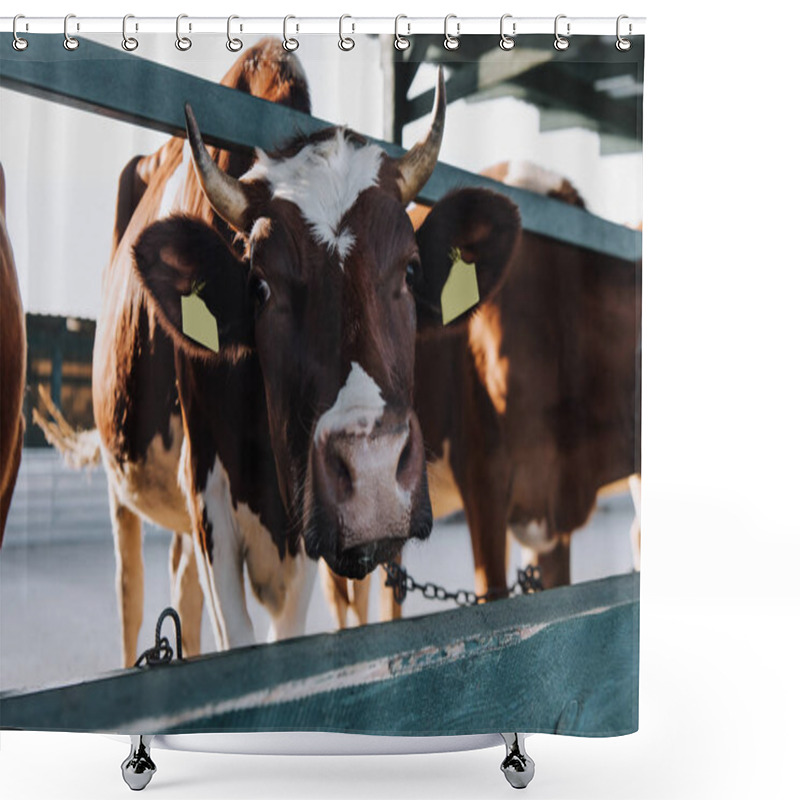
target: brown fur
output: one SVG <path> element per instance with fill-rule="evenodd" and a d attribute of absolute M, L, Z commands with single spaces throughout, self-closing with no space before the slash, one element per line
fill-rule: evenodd
<path fill-rule="evenodd" d="M 113 471 L 128 470 L 141 463 L 154 443 L 177 456 L 183 436 L 176 441 L 174 422 L 179 412 L 174 346 L 159 322 L 132 268 L 132 246 L 143 229 L 157 218 L 164 189 L 181 160 L 184 139 L 174 137 L 151 156 L 133 158 L 120 175 L 111 260 L 103 275 L 103 300 L 93 358 L 93 394 L 94 412 L 107 463 Z M 222 80 L 222 84 L 304 111 L 309 111 L 308 87 L 294 60 L 282 50 L 279 40 L 266 39 L 244 52 Z M 134 661 L 142 598 L 139 533 L 141 514 L 153 513 L 149 508 L 125 508 L 133 519 L 121 525 L 119 512 L 113 516 L 118 556 L 118 591 L 122 618 L 125 666 Z M 193 642 L 198 645 L 201 601 L 190 549 L 175 545 L 172 583 L 180 592 L 189 655 Z M 224 223 L 215 217 L 191 168 L 178 195 L 180 208 L 214 225 L 232 241 L 233 235 Z M 237 176 L 250 166 L 252 154 L 245 152 L 230 153 L 215 149 L 211 153 L 222 168 Z M 189 531 L 191 525 L 175 472 L 174 485 L 165 489 L 174 497 L 169 519 L 182 519 L 179 530 Z M 121 497 L 112 497 L 112 508 L 125 504 Z"/>
<path fill-rule="evenodd" d="M 569 583 L 569 534 L 586 523 L 601 487 L 639 472 L 640 384 L 641 265 L 593 253 L 525 232 L 517 244 L 506 279 L 496 296 L 471 321 L 469 330 L 435 343 L 418 339 L 416 370 L 416 404 L 426 444 L 434 457 L 442 457 L 445 440 L 449 442 L 452 471 L 463 499 L 472 540 L 478 592 L 505 584 L 506 527 L 543 520 L 556 549 L 539 560 L 548 586 Z M 503 402 L 498 404 L 496 362 L 486 358 L 487 346 L 504 364 Z M 427 216 L 425 207 L 414 210 L 417 224 Z"/>
<path fill-rule="evenodd" d="M 5 181 L 3 171 L 0 165 L 0 542 L 1 546 L 21 458 L 24 423 L 22 411 L 26 363 L 26 342 L 25 321 L 13 255 L 6 227 L 5 216 Z"/>

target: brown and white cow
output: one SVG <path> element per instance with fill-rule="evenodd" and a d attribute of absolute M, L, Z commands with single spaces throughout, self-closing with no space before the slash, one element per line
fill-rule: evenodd
<path fill-rule="evenodd" d="M 134 272 L 132 246 L 139 234 L 152 222 L 175 212 L 189 213 L 228 232 L 227 226 L 215 215 L 194 174 L 186 140 L 175 137 L 151 156 L 133 158 L 120 175 L 111 260 L 104 273 L 102 301 L 93 355 L 93 403 L 103 459 L 108 476 L 111 513 L 117 564 L 116 582 L 122 629 L 123 664 L 130 667 L 137 658 L 137 642 L 143 614 L 144 568 L 142 553 L 142 517 L 175 532 L 170 562 L 174 604 L 183 622 L 184 650 L 190 656 L 200 651 L 200 627 L 203 601 L 191 535 L 192 524 L 179 481 L 179 465 L 184 435 L 176 383 L 175 358 L 173 343 L 156 321 L 154 310 Z M 309 113 L 310 109 L 307 81 L 298 62 L 273 39 L 265 39 L 242 53 L 223 79 L 221 84 Z M 237 176 L 248 169 L 254 155 L 217 150 L 211 156 L 222 168 Z M 290 613 L 279 615 L 286 598 L 276 596 L 272 609 L 282 635 L 289 635 L 297 625 Z"/>
<path fill-rule="evenodd" d="M 631 532 L 634 567 L 638 568 L 640 482 L 638 472 L 638 398 L 640 285 L 636 265 L 620 262 L 525 233 L 517 246 L 507 278 L 493 299 L 471 316 L 467 327 L 456 328 L 444 342 L 421 336 L 418 346 L 415 401 L 430 461 L 428 472 L 434 518 L 440 518 L 466 508 L 476 568 L 476 589 L 479 594 L 506 586 L 506 529 L 510 529 L 542 571 L 545 586 L 569 584 L 570 534 L 586 522 L 600 491 L 629 477 L 636 513 Z M 482 175 L 584 209 L 587 204 L 570 181 L 531 162 L 503 162 L 483 171 Z M 340 627 L 344 627 L 349 607 L 360 625 L 367 621 L 368 585 L 321 572 L 323 587 Z M 401 615 L 390 594 L 383 592 L 382 618 Z M 419 204 L 409 211 L 414 225 L 420 227 L 431 210 Z"/>
<path fill-rule="evenodd" d="M 350 131 L 336 127 L 288 144 L 281 153 L 263 154 L 240 180 L 231 179 L 207 154 L 189 110 L 187 120 L 194 161 L 211 205 L 245 241 L 244 258 L 210 225 L 182 214 L 151 224 L 135 243 L 136 268 L 161 323 L 175 342 L 179 398 L 185 436 L 180 467 L 204 586 L 221 648 L 251 643 L 254 635 L 244 603 L 242 566 L 245 561 L 255 593 L 266 604 L 294 607 L 295 619 L 304 616 L 311 584 L 295 574 L 308 556 L 322 557 L 337 574 L 359 578 L 398 552 L 407 538 L 428 536 L 431 524 L 422 441 L 412 406 L 415 331 L 437 301 L 450 269 L 449 249 L 456 246 L 473 256 L 485 297 L 501 276 L 519 229 L 517 210 L 508 200 L 485 190 L 462 190 L 437 203 L 425 227 L 434 246 L 419 248 L 405 210 L 434 168 L 444 123 L 444 91 L 441 77 L 432 127 L 426 139 L 397 161 Z M 219 353 L 211 354 L 182 333 L 181 299 L 193 292 L 201 296 L 219 328 Z"/>
<path fill-rule="evenodd" d="M 1 545 L 21 458 L 24 427 L 24 420 L 22 412 L 26 359 L 26 344 L 25 321 L 14 260 L 5 222 L 5 180 L 3 171 L 0 165 L 0 541 Z"/>
<path fill-rule="evenodd" d="M 631 476 L 638 517 L 641 339 L 641 265 L 586 250 L 524 231 L 513 253 L 504 282 L 493 298 L 473 314 L 466 328 L 436 342 L 421 336 L 417 346 L 415 406 L 433 463 L 429 469 L 434 513 L 438 515 L 465 508 L 475 559 L 477 593 L 505 586 L 507 529 L 534 553 L 547 587 L 570 583 L 570 535 L 587 521 L 602 487 Z M 569 182 L 535 166 L 503 164 L 489 172 L 490 176 L 583 208 L 584 202 Z M 420 208 L 411 213 L 422 227 L 428 209 Z"/>

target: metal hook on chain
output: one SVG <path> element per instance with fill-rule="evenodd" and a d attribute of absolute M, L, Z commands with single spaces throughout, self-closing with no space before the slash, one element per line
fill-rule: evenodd
<path fill-rule="evenodd" d="M 167 607 L 161 613 L 158 619 L 155 631 L 155 646 L 143 652 L 139 657 L 134 666 L 138 667 L 145 666 L 158 666 L 170 663 L 175 654 L 167 638 L 161 636 L 161 625 L 168 615 L 174 621 L 177 657 L 178 660 L 183 660 L 182 649 L 182 636 L 180 618 L 176 610 L 171 607 Z"/>

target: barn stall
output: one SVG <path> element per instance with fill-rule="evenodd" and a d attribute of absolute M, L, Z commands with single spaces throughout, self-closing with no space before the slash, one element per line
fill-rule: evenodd
<path fill-rule="evenodd" d="M 431 603 L 420 597 L 408 600 L 411 619 L 210 656 L 166 667 L 89 677 L 86 664 L 75 664 L 79 682 L 58 688 L 20 691 L 22 673 L 36 685 L 55 682 L 21 659 L 16 675 L 4 669 L 0 711 L 3 727 L 127 732 L 143 726 L 154 733 L 210 729 L 222 720 L 240 730 L 301 730 L 308 697 L 336 730 L 350 731 L 368 708 L 382 708 L 371 730 L 401 735 L 410 731 L 404 713 L 421 714 L 426 691 L 453 693 L 460 684 L 482 687 L 473 697 L 474 713 L 430 720 L 429 735 L 460 733 L 485 716 L 506 685 L 515 703 L 497 711 L 497 726 L 508 725 L 515 706 L 527 709 L 518 729 L 530 727 L 526 698 L 546 694 L 550 703 L 536 709 L 537 729 L 558 732 L 635 729 L 638 718 L 634 693 L 628 719 L 610 717 L 606 699 L 637 680 L 637 658 L 624 663 L 609 661 L 605 641 L 619 637 L 638 647 L 638 578 L 634 574 L 604 578 L 570 587 L 437 614 L 435 625 L 430 620 Z M 111 119 L 183 136 L 183 110 L 169 99 L 179 95 L 192 102 L 207 143 L 232 149 L 257 145 L 268 150 L 296 133 L 310 134 L 330 123 L 267 103 L 177 70 L 84 39 L 78 53 L 63 52 L 60 38 L 30 36 L 35 46 L 28 55 L 4 54 L 0 63 L 0 86 Z M 102 637 L 113 640 L 113 568 L 110 554 L 99 545 L 108 530 L 103 473 L 66 473 L 50 452 L 39 450 L 25 460 L 8 542 L 2 556 L 4 602 L 32 591 L 14 578 L 48 547 L 54 552 L 38 561 L 41 579 L 59 599 L 61 639 L 55 641 L 56 650 L 71 653 Z M 606 153 L 636 150 L 640 97 L 634 89 L 641 76 L 603 66 L 597 75 L 559 64 L 576 86 L 567 99 L 555 91 L 554 65 L 534 55 L 546 46 L 519 52 L 514 65 L 487 78 L 486 71 L 460 64 L 449 75 L 447 95 L 477 103 L 510 93 L 543 109 L 542 125 L 549 129 L 587 127 L 599 132 Z M 641 232 L 440 162 L 419 199 L 434 203 L 455 186 L 483 186 L 505 194 L 518 205 L 525 230 L 637 263 L 641 257 Z M 35 381 L 46 384 L 75 424 L 86 425 L 89 419 L 72 414 L 75 401 L 62 387 L 74 384 L 78 398 L 86 377 L 79 368 L 64 371 L 64 352 L 86 363 L 85 334 L 91 323 L 68 316 L 57 334 L 34 335 Z M 431 105 L 425 91 L 409 99 L 419 63 L 431 53 L 434 43 L 417 36 L 414 52 L 393 58 L 384 75 L 392 110 L 384 116 L 384 150 L 399 156 L 403 131 Z M 469 553 L 444 545 L 449 570 L 437 576 L 420 573 L 430 556 L 410 554 L 406 568 L 421 580 L 451 581 L 450 587 L 469 586 Z M 86 614 L 85 588 L 62 572 L 66 559 L 92 563 L 106 607 Z M 598 528 L 630 513 L 629 500 L 617 497 L 602 502 L 591 523 Z M 212 675 L 221 669 L 238 676 L 237 693 L 214 694 Z M 466 539 L 462 524 L 453 520 L 440 526 L 442 543 Z M 580 668 L 568 646 L 577 626 L 585 630 Z M 389 697 L 379 672 L 403 680 L 405 693 Z M 145 615 L 150 627 L 159 613 L 159 592 L 153 592 Z M 155 562 L 166 563 L 166 539 L 155 532 Z M 617 86 L 619 109 L 595 99 Z M 313 667 L 306 676 L 292 675 L 290 666 L 299 658 Z M 330 628 L 323 609 L 310 623 L 309 630 Z M 474 65 L 480 65 L 490 46 L 475 41 Z M 47 320 L 30 317 L 29 330 L 46 330 Z M 15 632 L 22 641 L 33 620 L 25 619 Z M 513 666 L 521 657 L 531 672 L 517 675 Z M 72 519 L 71 532 L 61 538 L 59 524 Z M 40 47 L 49 60 L 37 61 L 32 54 Z M 586 656 L 585 641 L 596 642 L 596 651 Z M 159 89 L 144 93 L 136 89 L 144 85 Z M 44 509 L 50 517 L 29 517 Z M 606 675 L 597 691 L 597 673 Z M 352 661 L 353 651 L 367 659 Z M 50 491 L 51 504 L 40 502 Z"/>

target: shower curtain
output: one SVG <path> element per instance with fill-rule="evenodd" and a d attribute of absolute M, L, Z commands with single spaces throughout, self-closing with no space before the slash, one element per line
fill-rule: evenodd
<path fill-rule="evenodd" d="M 0 725 L 11 728 L 127 732 L 325 731 L 421 737 L 520 730 L 609 737 L 638 728 L 638 604 L 640 463 L 642 38 L 620 51 L 613 36 L 573 38 L 563 50 L 548 36 L 520 36 L 507 51 L 491 36 L 464 36 L 452 51 L 436 37 L 356 36 L 353 48 L 331 35 L 238 41 L 206 34 L 180 49 L 171 35 L 140 36 L 134 53 L 119 47 L 119 35 L 80 37 L 70 50 L 61 36 L 29 34 L 26 49 L 0 48 L 0 161 L 3 167 L 1 376 Z"/>

